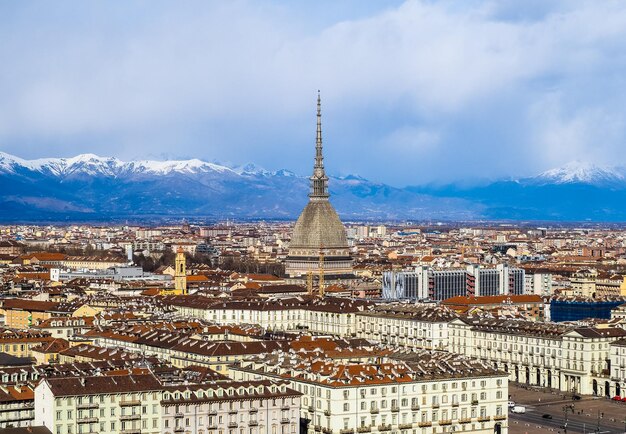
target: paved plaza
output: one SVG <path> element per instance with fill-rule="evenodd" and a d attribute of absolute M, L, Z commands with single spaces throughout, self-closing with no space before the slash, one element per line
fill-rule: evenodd
<path fill-rule="evenodd" d="M 538 389 L 527 386 L 510 383 L 509 391 L 510 397 L 515 403 L 526 407 L 526 414 L 515 414 L 509 411 L 509 434 L 539 433 L 598 433 L 605 434 L 626 433 L 626 403 L 616 402 L 603 397 L 582 396 L 580 400 L 574 400 L 571 394 L 565 394 L 561 391 Z M 564 428 L 566 418 L 568 425 Z"/>

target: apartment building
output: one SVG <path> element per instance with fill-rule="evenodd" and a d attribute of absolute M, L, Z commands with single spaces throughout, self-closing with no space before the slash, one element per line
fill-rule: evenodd
<path fill-rule="evenodd" d="M 610 354 L 609 358 L 610 362 L 610 379 L 605 380 L 604 389 L 614 391 L 611 397 L 618 396 L 623 398 L 626 397 L 626 338 L 623 338 L 610 343 Z"/>
<path fill-rule="evenodd" d="M 604 381 L 609 378 L 607 374 L 610 344 L 626 335 L 626 330 L 619 328 L 603 328 L 579 327 L 554 323 L 541 323 L 528 321 L 481 318 L 457 318 L 449 323 L 449 351 L 482 360 L 508 373 L 510 380 L 542 387 L 554 388 L 568 392 L 587 394 L 609 395 L 613 392 L 604 389 Z"/>
<path fill-rule="evenodd" d="M 68 303 L 60 303 L 49 301 L 43 301 L 28 299 L 17 298 L 13 299 L 4 299 L 0 307 L 0 315 L 4 315 L 5 326 L 18 329 L 25 329 L 41 321 L 44 321 L 50 318 L 58 316 L 69 316 L 79 307 Z"/>
<path fill-rule="evenodd" d="M 252 357 L 232 368 L 234 378 L 241 380 L 264 379 L 284 379 L 290 381 L 292 388 L 302 393 L 301 417 L 305 420 L 307 433 L 341 434 L 392 432 L 407 434 L 415 432 L 427 434 L 457 431 L 468 431 L 480 433 L 508 433 L 507 412 L 508 384 L 506 375 L 480 362 L 443 352 L 411 351 L 393 353 L 383 356 L 385 348 L 372 352 L 346 350 L 344 354 L 333 354 L 332 359 L 323 351 L 291 353 L 280 352 Z"/>
<path fill-rule="evenodd" d="M 2 329 L 0 327 L 0 351 L 16 357 L 22 357 L 29 358 L 34 356 L 32 349 L 42 344 L 52 342 L 54 339 L 47 331 Z"/>
<path fill-rule="evenodd" d="M 17 384 L 7 385 L 5 381 L 0 387 L 0 428 L 17 427 L 26 427 L 31 426 L 34 416 L 34 392 L 32 386 L 24 384 Z"/>
<path fill-rule="evenodd" d="M 385 304 L 377 306 L 371 310 L 357 313 L 356 335 L 360 338 L 368 339 L 383 343 L 396 345 L 406 348 L 436 349 L 441 350 L 446 349 L 448 342 L 448 323 L 457 316 L 451 309 L 434 305 Z"/>
<path fill-rule="evenodd" d="M 524 294 L 533 294 L 543 296 L 548 296 L 552 294 L 552 274 L 548 273 L 529 273 L 525 275 L 525 287 Z"/>
<path fill-rule="evenodd" d="M 44 425 L 54 434 L 75 434 L 101 432 L 118 432 L 126 434 L 152 433 L 156 434 L 161 432 L 161 417 L 160 404 L 163 386 L 155 376 L 146 370 L 139 373 L 123 373 L 119 375 L 99 375 L 74 377 L 44 378 L 35 389 L 35 425 Z"/>
<path fill-rule="evenodd" d="M 210 385 L 194 385 L 174 386 L 165 388 L 161 405 L 162 428 L 161 432 L 165 434 L 182 433 L 196 434 L 221 432 L 231 434 L 243 433 L 250 434 L 274 433 L 279 434 L 298 434 L 300 427 L 300 400 L 302 394 L 288 387 L 289 383 L 285 381 L 270 382 L 266 380 L 241 382 L 232 381 Z"/>
<path fill-rule="evenodd" d="M 371 303 L 361 300 L 354 300 L 343 298 L 302 296 L 290 298 L 252 298 L 241 300 L 226 299 L 222 301 L 193 299 L 188 302 L 180 298 L 164 298 L 165 302 L 177 310 L 180 314 L 202 319 L 220 324 L 256 324 L 271 331 L 307 330 L 311 332 L 341 336 L 349 336 L 356 333 L 356 325 L 355 314 L 366 309 Z"/>
<path fill-rule="evenodd" d="M 109 329 L 90 332 L 88 336 L 96 345 L 106 348 L 122 349 L 125 351 L 158 357 L 178 367 L 185 367 L 193 365 L 208 367 L 222 374 L 227 375 L 229 366 L 238 360 L 250 355 L 271 351 L 288 348 L 288 341 L 261 341 L 255 342 L 221 341 L 206 340 L 193 337 L 188 333 L 182 332 L 170 332 L 161 330 L 129 331 Z"/>

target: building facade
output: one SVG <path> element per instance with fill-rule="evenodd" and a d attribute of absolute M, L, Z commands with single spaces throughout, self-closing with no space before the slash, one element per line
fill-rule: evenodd
<path fill-rule="evenodd" d="M 352 355 L 348 366 L 345 360 L 331 359 L 318 351 L 307 355 L 283 353 L 262 355 L 245 361 L 232 370 L 237 379 L 259 378 L 288 379 L 294 389 L 302 393 L 301 415 L 308 433 L 341 434 L 394 432 L 404 434 L 467 431 L 489 434 L 508 432 L 507 408 L 508 386 L 506 375 L 484 366 L 479 362 L 474 362 L 445 353 L 413 352 L 377 357 L 370 354 Z M 446 361 L 456 368 L 446 369 Z"/>

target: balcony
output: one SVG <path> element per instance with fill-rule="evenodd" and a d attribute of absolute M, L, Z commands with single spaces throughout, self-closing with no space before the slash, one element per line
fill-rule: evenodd
<path fill-rule="evenodd" d="M 331 415 L 331 411 L 329 410 L 324 410 L 324 414 L 325 416 L 329 416 Z"/>
<path fill-rule="evenodd" d="M 288 424 L 290 423 L 290 419 L 288 418 L 281 418 L 281 424 Z"/>
<path fill-rule="evenodd" d="M 391 412 L 399 412 L 400 410 L 401 409 L 397 406 L 392 406 L 391 408 Z"/>
<path fill-rule="evenodd" d="M 505 415 L 497 415 L 493 417 L 494 421 L 497 420 L 504 420 L 508 417 Z"/>
<path fill-rule="evenodd" d="M 474 399 L 473 401 L 472 399 L 471 405 L 478 405 L 478 400 Z"/>
<path fill-rule="evenodd" d="M 122 429 L 121 434 L 141 434 L 141 429 L 137 428 L 128 428 L 130 429 L 123 430 Z M 181 428 L 182 430 L 182 427 Z M 183 430 L 184 432 L 184 429 Z"/>
<path fill-rule="evenodd" d="M 177 419 L 183 418 L 184 416 L 185 415 L 181 412 L 176 412 L 178 413 L 175 413 L 174 417 Z"/>
<path fill-rule="evenodd" d="M 480 422 L 487 422 L 491 420 L 491 417 L 487 416 L 481 416 L 483 417 L 478 417 L 477 421 L 478 420 Z"/>
<path fill-rule="evenodd" d="M 184 427 L 178 426 L 176 428 L 175 426 L 174 432 L 183 432 L 185 431 Z"/>
<path fill-rule="evenodd" d="M 391 425 L 389 424 L 380 424 L 382 425 L 378 425 L 378 431 L 390 431 L 391 429 Z"/>
<path fill-rule="evenodd" d="M 441 426 L 447 425 L 451 425 L 452 424 L 452 420 L 448 419 L 444 420 L 439 420 L 438 423 Z"/>
<path fill-rule="evenodd" d="M 319 432 L 321 432 L 321 426 L 319 425 L 315 425 L 314 427 L 314 431 Z"/>
<path fill-rule="evenodd" d="M 129 415 L 124 415 L 120 416 L 120 420 L 124 421 L 139 420 L 141 419 L 141 414 L 133 414 Z M 182 415 L 181 416 L 182 418 Z"/>
<path fill-rule="evenodd" d="M 440 404 L 436 403 L 433 403 L 432 406 L 433 409 L 436 409 L 440 407 Z"/>
<path fill-rule="evenodd" d="M 327 434 L 332 434 L 333 430 L 329 428 L 323 427 L 322 429 L 322 433 Z"/>
<path fill-rule="evenodd" d="M 251 407 L 249 410 L 250 413 L 258 413 L 258 408 L 254 407 Z"/>
<path fill-rule="evenodd" d="M 432 426 L 432 422 L 419 422 L 418 425 L 420 427 L 430 427 Z"/>
<path fill-rule="evenodd" d="M 367 433 L 371 432 L 371 426 L 361 426 L 357 428 L 357 433 Z"/>
<path fill-rule="evenodd" d="M 98 418 L 96 417 L 82 417 L 84 418 L 79 418 L 77 419 L 77 423 L 80 424 L 97 423 L 98 422 Z"/>
<path fill-rule="evenodd" d="M 341 434 L 354 434 L 354 429 L 350 428 L 346 428 L 348 429 L 342 429 L 338 432 Z"/>
<path fill-rule="evenodd" d="M 248 423 L 248 425 L 252 427 L 253 426 L 258 426 L 258 421 L 256 420 L 250 420 Z"/>
<path fill-rule="evenodd" d="M 377 408 L 371 408 L 370 411 L 371 414 L 377 414 L 379 413 L 379 409 Z"/>
<path fill-rule="evenodd" d="M 237 422 L 229 422 L 228 425 L 229 428 L 237 428 L 238 426 Z"/>
<path fill-rule="evenodd" d="M 418 405 L 411 405 L 411 410 L 414 411 L 418 411 L 420 408 L 420 406 Z"/>
<path fill-rule="evenodd" d="M 309 406 L 308 409 L 309 412 L 312 413 L 316 410 L 315 409 L 313 406 Z"/>
<path fill-rule="evenodd" d="M 290 410 L 290 406 L 286 405 L 283 405 L 281 408 L 282 411 L 288 411 Z"/>
<path fill-rule="evenodd" d="M 85 403 L 81 404 L 77 404 L 77 407 L 76 405 L 77 410 L 86 409 L 95 409 L 99 408 L 99 404 L 97 403 Z"/>
<path fill-rule="evenodd" d="M 121 407 L 134 406 L 139 406 L 141 405 L 141 401 L 139 400 L 123 400 L 119 402 L 119 406 Z"/>
<path fill-rule="evenodd" d="M 463 419 L 459 419 L 459 423 L 462 424 L 470 423 L 471 422 L 471 418 L 461 418 Z"/>
<path fill-rule="evenodd" d="M 217 411 L 215 410 L 209 410 L 208 413 L 209 416 L 215 416 L 217 415 Z M 251 410 L 252 412 L 252 409 Z"/>
<path fill-rule="evenodd" d="M 459 402 L 452 402 L 452 407 L 457 407 L 459 406 Z"/>
<path fill-rule="evenodd" d="M 399 424 L 398 428 L 402 430 L 403 429 L 411 429 L 413 425 L 411 424 L 413 423 L 406 423 L 404 424 Z"/>

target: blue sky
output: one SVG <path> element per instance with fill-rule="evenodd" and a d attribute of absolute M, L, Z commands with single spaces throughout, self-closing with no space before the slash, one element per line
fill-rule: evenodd
<path fill-rule="evenodd" d="M 309 173 L 313 158 L 316 90 L 322 89 L 327 168 L 333 174 L 357 173 L 367 178 L 396 185 L 529 175 L 576 160 L 603 164 L 626 164 L 626 1 L 531 0 L 499 1 L 247 1 L 0 1 L 0 150 L 26 158 L 68 156 L 88 152 L 122 158 L 198 158 L 237 165 L 253 162 L 268 169 L 287 168 L 303 174 Z"/>

